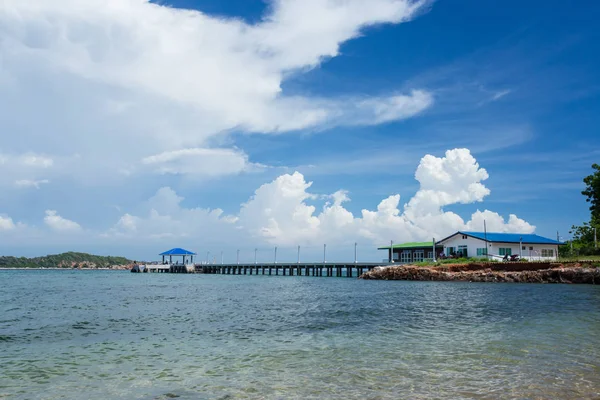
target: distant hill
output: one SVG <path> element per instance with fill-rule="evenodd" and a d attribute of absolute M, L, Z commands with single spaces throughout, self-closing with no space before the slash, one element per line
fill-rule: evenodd
<path fill-rule="evenodd" d="M 0 256 L 0 268 L 105 268 L 115 266 L 125 266 L 134 262 L 124 257 L 100 256 L 76 252 L 67 252 L 60 254 L 33 258 L 4 256 Z"/>

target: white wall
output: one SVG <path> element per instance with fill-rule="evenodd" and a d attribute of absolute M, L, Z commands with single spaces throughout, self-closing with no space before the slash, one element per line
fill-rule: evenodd
<path fill-rule="evenodd" d="M 446 240 L 441 243 L 444 245 L 444 254 L 447 254 L 446 248 L 451 247 L 455 247 L 458 252 L 458 246 L 465 245 L 467 246 L 468 257 L 478 257 L 485 258 L 485 256 L 477 256 L 477 248 L 486 248 L 485 241 L 475 238 L 466 235 L 466 239 L 463 239 L 463 235 L 457 234 Z M 491 249 L 487 251 L 491 253 Z"/>
<path fill-rule="evenodd" d="M 549 261 L 556 260 L 558 251 L 558 245 L 552 245 L 532 244 L 522 243 L 526 250 L 520 250 L 519 244 L 509 243 L 492 243 L 492 250 L 490 250 L 490 254 L 499 255 L 499 248 L 511 248 L 512 254 L 514 255 L 516 254 L 521 255 L 522 258 L 534 261 Z M 542 257 L 542 249 L 549 249 L 553 250 L 553 257 Z M 529 250 L 531 246 L 532 250 Z"/>
<path fill-rule="evenodd" d="M 498 260 L 503 258 L 499 254 L 499 248 L 510 248 L 512 255 L 520 255 L 524 258 L 534 261 L 549 261 L 557 259 L 558 249 L 558 245 L 551 245 L 529 244 L 525 243 L 521 244 L 527 249 L 521 251 L 518 243 L 488 243 L 488 253 L 490 257 Z M 442 242 L 444 246 L 444 255 L 447 247 L 455 247 L 457 252 L 460 245 L 467 245 L 468 257 L 478 257 L 485 258 L 485 256 L 477 256 L 477 248 L 485 248 L 486 244 L 484 240 L 475 238 L 468 236 L 463 240 L 463 235 L 457 234 Z M 542 249 L 553 249 L 553 257 L 542 257 Z M 528 248 L 533 247 L 531 251 Z"/>

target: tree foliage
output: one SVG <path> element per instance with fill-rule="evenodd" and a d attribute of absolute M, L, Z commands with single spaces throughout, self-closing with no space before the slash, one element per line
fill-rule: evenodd
<path fill-rule="evenodd" d="M 572 226 L 570 233 L 573 235 L 573 242 L 569 248 L 562 251 L 570 251 L 571 246 L 574 252 L 583 255 L 600 254 L 600 250 L 594 246 L 595 234 L 600 234 L 600 164 L 592 164 L 593 173 L 583 179 L 586 187 L 581 193 L 586 197 L 586 201 L 590 203 L 590 221 L 584 223 L 580 226 Z"/>
<path fill-rule="evenodd" d="M 93 255 L 85 253 L 71 252 L 66 253 L 33 258 L 2 256 L 0 258 L 0 268 L 75 268 L 81 266 L 103 268 L 116 265 L 127 265 L 133 262 L 123 257 L 101 256 Z"/>
<path fill-rule="evenodd" d="M 586 197 L 586 201 L 590 203 L 591 221 L 595 227 L 600 220 L 600 164 L 593 164 L 592 167 L 595 171 L 590 175 L 584 178 L 584 182 L 586 185 L 586 189 L 581 193 Z"/>

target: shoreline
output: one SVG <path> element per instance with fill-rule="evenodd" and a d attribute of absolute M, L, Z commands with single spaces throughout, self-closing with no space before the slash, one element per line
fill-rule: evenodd
<path fill-rule="evenodd" d="M 516 262 L 514 263 L 478 263 L 450 264 L 435 266 L 422 266 L 410 265 L 378 267 L 361 275 L 358 279 L 375 280 L 442 281 L 481 282 L 510 283 L 551 283 L 574 284 L 600 284 L 600 267 L 595 263 L 536 263 Z"/>

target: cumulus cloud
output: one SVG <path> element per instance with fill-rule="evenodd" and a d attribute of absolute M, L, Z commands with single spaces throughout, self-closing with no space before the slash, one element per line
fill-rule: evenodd
<path fill-rule="evenodd" d="M 296 95 L 282 91 L 282 83 L 291 76 L 302 73 L 339 54 L 340 44 L 361 35 L 364 28 L 380 24 L 395 24 L 409 21 L 422 11 L 429 1 L 397 0 L 348 1 L 292 0 L 274 0 L 262 20 L 251 25 L 238 19 L 211 16 L 202 12 L 166 7 L 146 0 L 102 1 L 56 0 L 51 2 L 36 0 L 4 0 L 0 13 L 0 49 L 4 63 L 0 75 L 0 117 L 5 131 L 20 134 L 3 136 L 0 143 L 3 149 L 31 146 L 33 152 L 43 150 L 53 154 L 81 154 L 80 158 L 58 169 L 75 176 L 117 174 L 123 170 L 139 172 L 138 164 L 160 172 L 212 176 L 242 172 L 252 165 L 241 151 L 214 149 L 208 157 L 219 162 L 203 164 L 194 154 L 208 152 L 215 139 L 233 131 L 276 133 L 307 129 L 322 129 L 337 125 L 369 125 L 409 118 L 430 107 L 434 98 L 420 87 L 407 93 L 392 93 L 370 97 L 348 96 L 333 98 Z M 53 165 L 52 159 L 31 154 L 26 160 L 28 164 L 46 168 Z"/>
<path fill-rule="evenodd" d="M 232 224 L 237 218 L 225 215 L 222 209 L 195 208 L 187 209 L 180 204 L 184 199 L 176 194 L 174 190 L 168 187 L 162 187 L 144 205 L 145 215 L 137 216 L 126 213 L 119 220 L 116 225 L 102 236 L 107 237 L 155 239 L 161 239 L 177 240 L 178 244 L 185 243 L 196 244 L 201 236 L 206 243 L 216 240 L 232 240 L 237 236 Z"/>
<path fill-rule="evenodd" d="M 139 235 L 141 224 L 146 232 L 170 232 L 181 237 L 188 235 L 203 237 L 203 231 L 210 226 L 211 240 L 226 242 L 243 238 L 247 242 L 286 246 L 298 245 L 313 245 L 325 243 L 339 244 L 350 243 L 356 240 L 366 240 L 374 245 L 381 245 L 393 240 L 397 242 L 430 240 L 433 236 L 439 239 L 459 230 L 482 231 L 485 219 L 488 231 L 530 233 L 536 230 L 534 226 L 512 214 L 506 220 L 496 212 L 476 210 L 466 221 L 456 213 L 444 210 L 445 206 L 461 203 L 468 204 L 481 202 L 490 192 L 483 183 L 488 177 L 486 170 L 481 168 L 468 149 L 448 150 L 442 158 L 429 155 L 422 158 L 414 176 L 421 185 L 416 194 L 402 206 L 400 194 L 392 195 L 380 202 L 375 210 L 364 209 L 357 217 L 344 207 L 344 203 L 350 201 L 348 193 L 342 190 L 326 196 L 310 192 L 311 185 L 300 172 L 281 175 L 273 181 L 260 186 L 241 208 L 237 216 L 224 217 L 221 210 L 187 209 L 181 206 L 182 199 L 171 188 L 162 188 L 148 203 L 150 211 L 146 217 L 134 217 L 128 214 L 124 215 L 114 229 L 122 235 L 135 232 Z M 323 198 L 327 200 L 320 209 L 311 204 Z"/>
<path fill-rule="evenodd" d="M 75 222 L 62 217 L 54 210 L 46 210 L 46 215 L 43 222 L 53 230 L 59 232 L 76 232 L 81 230 L 81 226 Z"/>
<path fill-rule="evenodd" d="M 346 192 L 338 192 L 333 195 L 333 204 L 327 203 L 320 212 L 316 214 L 316 208 L 305 201 L 316 197 L 308 191 L 312 183 L 306 182 L 303 175 L 298 172 L 281 176 L 273 182 L 261 186 L 247 203 L 243 205 L 240 214 L 240 224 L 249 229 L 252 234 L 273 243 L 291 244 L 298 242 L 312 242 L 353 240 L 363 237 L 375 243 L 385 243 L 391 240 L 403 241 L 426 240 L 434 236 L 439 238 L 457 230 L 466 229 L 483 230 L 483 218 L 490 218 L 489 230 L 531 232 L 536 228 L 512 214 L 506 223 L 501 216 L 488 210 L 475 212 L 467 223 L 458 214 L 444 210 L 445 205 L 479 203 L 491 192 L 481 183 L 489 177 L 487 171 L 480 167 L 468 149 L 455 149 L 447 151 L 444 157 L 426 156 L 422 158 L 414 176 L 421 186 L 416 194 L 402 207 L 399 194 L 393 195 L 381 201 L 376 210 L 362 210 L 360 217 L 354 217 L 341 203 L 350 200 Z"/>

